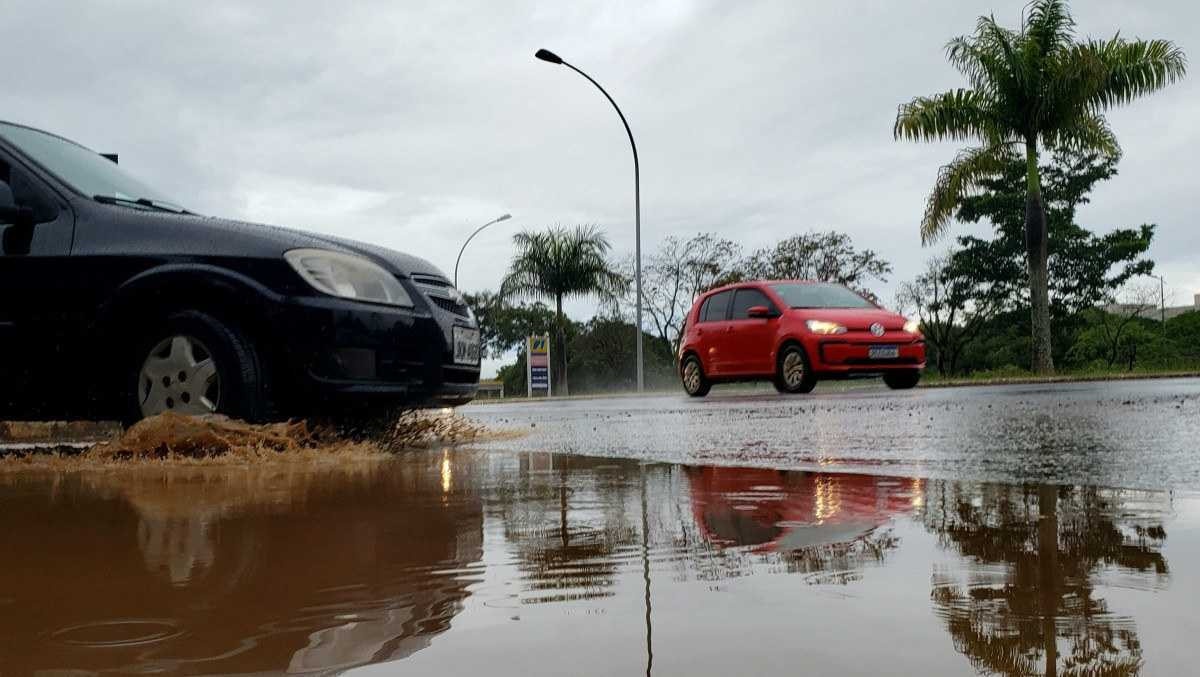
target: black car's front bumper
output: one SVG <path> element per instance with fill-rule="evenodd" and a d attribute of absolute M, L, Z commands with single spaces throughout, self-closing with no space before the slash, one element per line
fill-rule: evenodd
<path fill-rule="evenodd" d="M 319 413 L 332 409 L 378 404 L 401 404 L 419 406 L 464 404 L 476 396 L 479 378 L 479 364 L 455 364 L 453 352 L 453 327 L 477 328 L 472 318 L 428 303 L 426 308 L 397 308 L 327 297 L 290 298 L 275 309 L 268 328 L 281 355 L 283 372 L 272 379 L 279 391 L 274 396 L 285 408 L 302 413 Z"/>

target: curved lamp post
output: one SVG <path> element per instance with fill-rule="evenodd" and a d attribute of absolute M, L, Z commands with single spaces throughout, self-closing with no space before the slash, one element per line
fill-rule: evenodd
<path fill-rule="evenodd" d="M 640 172 L 636 144 L 626 118 L 610 95 L 591 77 L 549 50 L 539 49 L 535 54 L 536 58 L 553 64 L 566 66 L 581 75 L 601 91 L 616 111 L 627 133 L 633 153 L 635 181 L 635 275 L 636 297 L 636 322 L 637 326 L 636 345 L 636 359 L 637 389 L 639 393 L 644 391 L 644 370 L 642 324 L 642 298 L 640 220 Z"/>
<path fill-rule="evenodd" d="M 454 287 L 458 290 L 457 274 L 462 255 L 467 245 L 476 235 L 486 228 L 497 223 L 511 218 L 511 215 L 506 213 L 499 217 L 482 225 L 469 236 L 461 247 L 457 257 L 454 269 Z"/>

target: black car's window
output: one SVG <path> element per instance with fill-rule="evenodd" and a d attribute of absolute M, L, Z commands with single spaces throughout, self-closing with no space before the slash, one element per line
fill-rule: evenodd
<path fill-rule="evenodd" d="M 730 299 L 733 295 L 733 291 L 726 291 L 711 296 L 705 303 L 700 315 L 702 322 L 725 321 Z"/>
<path fill-rule="evenodd" d="M 756 306 L 764 306 L 769 309 L 773 309 L 773 305 L 768 297 L 762 292 L 756 289 L 749 288 L 737 289 L 734 299 L 730 319 L 734 320 L 749 319 L 749 308 Z"/>
<path fill-rule="evenodd" d="M 0 206 L 12 207 L 16 205 L 9 181 L 9 166 L 0 158 Z"/>
<path fill-rule="evenodd" d="M 854 292 L 841 285 L 829 283 L 778 283 L 770 286 L 790 308 L 876 308 L 876 305 Z"/>
<path fill-rule="evenodd" d="M 30 178 L 28 173 L 18 167 L 14 167 L 3 160 L 0 160 L 0 206 L 11 207 L 26 207 L 34 210 L 34 215 L 38 223 L 51 220 L 57 215 L 57 208 L 53 207 L 53 202 L 47 198 L 42 190 L 38 188 Z"/>
<path fill-rule="evenodd" d="M 0 123 L 0 136 L 19 149 L 26 155 L 76 190 L 88 197 L 103 196 L 125 200 L 145 199 L 167 203 L 172 202 L 157 191 L 129 175 L 115 163 L 94 152 L 75 143 L 48 133 L 8 123 Z"/>

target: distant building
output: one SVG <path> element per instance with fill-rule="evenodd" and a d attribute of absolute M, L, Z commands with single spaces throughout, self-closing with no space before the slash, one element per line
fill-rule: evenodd
<path fill-rule="evenodd" d="M 1147 319 L 1158 320 L 1163 317 L 1168 320 L 1188 312 L 1200 311 L 1200 293 L 1194 295 L 1193 305 L 1167 307 L 1163 311 L 1156 305 L 1124 304 L 1110 304 L 1103 307 L 1106 312 L 1117 315 L 1131 315 L 1136 313 Z"/>

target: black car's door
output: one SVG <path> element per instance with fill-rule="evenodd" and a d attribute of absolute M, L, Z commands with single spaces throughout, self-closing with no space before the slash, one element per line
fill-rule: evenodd
<path fill-rule="evenodd" d="M 58 370 L 58 356 L 71 331 L 63 307 L 71 286 L 69 259 L 75 221 L 69 204 L 16 157 L 0 147 L 0 217 L 0 415 L 35 413 L 64 388 L 63 383 L 53 384 L 50 374 Z"/>

